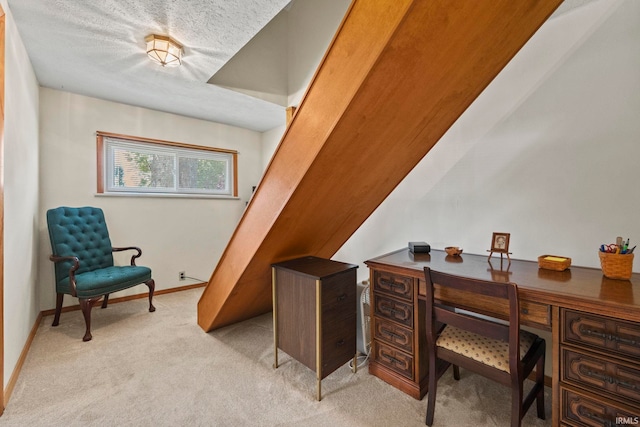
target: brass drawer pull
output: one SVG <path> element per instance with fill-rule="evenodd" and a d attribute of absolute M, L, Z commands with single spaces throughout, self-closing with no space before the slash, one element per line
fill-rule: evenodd
<path fill-rule="evenodd" d="M 591 370 L 587 368 L 581 367 L 580 370 L 581 374 L 588 377 L 594 378 L 599 380 L 604 381 L 610 384 L 614 384 L 628 388 L 632 390 L 637 390 L 638 388 L 637 384 L 630 383 L 608 375 L 599 373 Z"/>
<path fill-rule="evenodd" d="M 589 336 L 593 336 L 599 338 L 605 339 L 611 341 L 615 341 L 615 342 L 632 346 L 638 346 L 638 341 L 630 339 L 623 338 L 616 335 L 611 334 L 607 334 L 603 332 L 594 331 L 588 328 L 580 327 L 579 330 L 580 333 Z"/>
<path fill-rule="evenodd" d="M 388 330 L 384 328 L 381 328 L 381 332 L 386 335 L 392 338 L 400 339 L 404 337 L 403 336 L 392 331 Z"/>
<path fill-rule="evenodd" d="M 397 365 L 402 366 L 404 365 L 402 361 L 390 355 L 386 354 L 383 353 L 382 355 L 391 363 Z"/>
<path fill-rule="evenodd" d="M 615 425 L 609 420 L 602 418 L 595 414 L 588 412 L 588 411 L 581 408 L 579 412 L 581 416 L 591 420 L 593 420 L 600 424 L 604 427 L 614 427 Z"/>
<path fill-rule="evenodd" d="M 403 291 L 405 287 L 403 284 L 401 284 L 391 281 L 381 279 L 380 282 L 381 285 L 385 285 L 391 288 L 392 289 L 401 288 Z"/>
<path fill-rule="evenodd" d="M 407 312 L 403 310 L 397 310 L 391 307 L 382 304 L 381 309 L 384 311 L 386 311 L 398 319 L 404 320 L 408 320 L 407 313 Z"/>

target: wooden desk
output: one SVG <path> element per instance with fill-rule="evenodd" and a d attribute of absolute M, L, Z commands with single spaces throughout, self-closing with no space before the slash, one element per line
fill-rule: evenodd
<path fill-rule="evenodd" d="M 425 266 L 439 271 L 486 280 L 515 282 L 519 288 L 522 324 L 552 332 L 552 425 L 586 426 L 616 424 L 616 417 L 636 417 L 640 412 L 640 274 L 634 274 L 628 282 L 604 278 L 600 269 L 576 267 L 561 272 L 539 269 L 536 262 L 511 259 L 511 263 L 494 256 L 489 263 L 486 255 L 463 254 L 459 257 L 451 257 L 442 251 L 432 250 L 430 254 L 413 254 L 406 248 L 364 262 L 370 269 L 372 309 L 372 343 L 369 372 L 419 400 L 427 393 L 428 367 L 426 358 L 425 317 L 425 303 L 426 286 L 423 270 Z M 469 299 L 464 303 L 497 317 L 506 318 L 507 308 L 498 306 L 491 301 Z M 436 297 L 444 301 L 465 298 L 463 294 L 442 293 L 436 287 Z"/>

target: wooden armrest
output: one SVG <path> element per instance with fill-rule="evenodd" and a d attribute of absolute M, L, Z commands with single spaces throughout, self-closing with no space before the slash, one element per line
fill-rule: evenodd
<path fill-rule="evenodd" d="M 76 298 L 77 296 L 75 273 L 79 268 L 80 263 L 78 258 L 74 256 L 62 256 L 52 255 L 48 258 L 54 262 L 73 261 L 73 265 L 69 270 L 69 280 L 71 295 Z"/>
<path fill-rule="evenodd" d="M 129 247 L 112 247 L 112 251 L 115 252 L 123 251 L 128 250 L 133 250 L 137 251 L 137 254 L 131 256 L 131 265 L 133 266 L 137 265 L 135 263 L 135 259 L 140 257 L 142 253 L 141 249 L 139 247 L 131 246 Z"/>

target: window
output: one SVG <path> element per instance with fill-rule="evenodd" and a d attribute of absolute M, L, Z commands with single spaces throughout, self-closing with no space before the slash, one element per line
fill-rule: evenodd
<path fill-rule="evenodd" d="M 228 197 L 237 197 L 237 152 L 235 151 L 120 135 L 97 132 L 98 178 L 98 193 L 115 194 L 135 193 L 139 194 L 174 195 L 202 195 Z"/>

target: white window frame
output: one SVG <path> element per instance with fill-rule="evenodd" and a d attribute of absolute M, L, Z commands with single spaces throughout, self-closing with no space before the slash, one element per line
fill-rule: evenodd
<path fill-rule="evenodd" d="M 237 151 L 180 143 L 103 132 L 97 131 L 97 166 L 98 172 L 97 193 L 108 195 L 138 195 L 206 197 L 237 198 Z M 173 157 L 174 165 L 174 186 L 163 188 L 133 187 L 125 187 L 115 186 L 113 180 L 113 174 L 109 173 L 114 167 L 114 161 L 113 150 L 118 148 L 163 155 Z M 185 156 L 208 160 L 224 161 L 226 165 L 226 185 L 224 189 L 212 190 L 188 188 L 179 188 L 179 180 L 178 159 Z"/>

